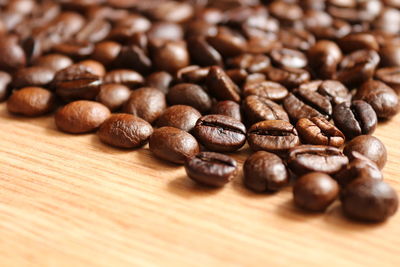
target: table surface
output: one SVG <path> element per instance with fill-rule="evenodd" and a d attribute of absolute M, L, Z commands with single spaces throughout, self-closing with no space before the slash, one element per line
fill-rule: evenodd
<path fill-rule="evenodd" d="M 197 186 L 186 177 L 183 167 L 163 162 L 152 157 L 147 147 L 137 150 L 120 150 L 102 144 L 95 134 L 69 135 L 56 131 L 52 115 L 39 118 L 26 118 L 10 116 L 2 103 L 0 104 L 0 266 L 179 266 L 266 266 L 267 264 L 305 266 L 321 264 L 348 266 L 400 266 L 400 212 L 383 224 L 365 224 L 349 221 L 342 214 L 338 201 L 325 214 L 308 214 L 294 207 L 290 187 L 276 194 L 255 194 L 243 188 L 240 175 L 234 182 L 219 190 L 215 190 Z M 384 171 L 385 179 L 400 193 L 400 180 L 399 175 L 400 143 L 398 134 L 400 115 L 391 121 L 380 125 L 375 133 L 388 147 L 389 159 Z M 236 157 L 241 164 L 250 151 L 245 149 Z"/>

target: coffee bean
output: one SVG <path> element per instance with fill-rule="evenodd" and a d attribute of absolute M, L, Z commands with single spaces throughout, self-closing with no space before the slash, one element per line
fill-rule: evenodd
<path fill-rule="evenodd" d="M 224 101 L 220 101 L 214 104 L 211 109 L 210 113 L 213 114 L 218 114 L 222 115 L 229 116 L 237 120 L 242 121 L 242 117 L 240 105 L 233 101 L 228 100 Z"/>
<path fill-rule="evenodd" d="M 68 104 L 58 110 L 55 115 L 55 122 L 58 129 L 65 132 L 74 134 L 90 132 L 98 128 L 110 115 L 109 109 L 105 106 L 99 103 L 91 101 L 83 100 L 75 101 Z"/>
<path fill-rule="evenodd" d="M 132 114 L 145 120 L 150 123 L 152 123 L 163 113 L 167 106 L 164 94 L 159 90 L 155 88 L 147 87 L 143 87 L 132 92 L 128 100 L 124 105 L 123 110 L 126 113 Z"/>
<path fill-rule="evenodd" d="M 70 41 L 53 46 L 52 50 L 55 54 L 56 53 L 64 54 L 74 59 L 81 59 L 92 54 L 94 50 L 94 46 L 93 43 L 91 43 L 84 41 L 78 41 L 74 40 L 76 41 Z"/>
<path fill-rule="evenodd" d="M 264 82 L 257 83 L 253 83 L 248 86 L 244 87 L 243 95 L 245 96 L 254 95 L 267 98 L 273 101 L 282 101 L 288 94 L 288 90 L 284 87 L 278 83 L 267 81 L 262 81 Z"/>
<path fill-rule="evenodd" d="M 288 164 L 290 168 L 294 173 L 298 175 L 302 175 L 311 172 L 321 172 L 329 174 L 334 174 L 340 171 L 348 162 L 348 158 L 337 148 L 329 146 L 306 145 L 302 145 L 293 148 L 289 150 L 288 159 Z"/>
<path fill-rule="evenodd" d="M 172 74 L 178 70 L 189 65 L 189 54 L 185 43 L 180 41 L 179 42 L 169 41 L 154 49 L 152 55 L 152 59 L 155 66 L 158 70 L 166 71 Z"/>
<path fill-rule="evenodd" d="M 364 221 L 380 222 L 385 220 L 394 214 L 398 208 L 398 196 L 395 190 L 388 184 L 379 180 L 367 178 L 358 179 L 348 185 L 344 191 L 341 198 L 343 211 L 344 211 L 345 215 L 353 219 Z"/>
<path fill-rule="evenodd" d="M 310 29 L 317 39 L 321 40 L 324 39 L 331 40 L 335 40 L 343 37 L 347 35 L 352 31 L 351 26 L 349 23 L 343 20 L 338 19 L 334 19 L 329 27 L 321 26 L 317 26 L 311 29 Z"/>
<path fill-rule="evenodd" d="M 167 72 L 162 71 L 158 72 L 154 72 L 148 76 L 146 78 L 145 86 L 156 88 L 158 89 L 162 92 L 166 94 L 168 93 L 169 87 L 173 79 L 172 75 Z"/>
<path fill-rule="evenodd" d="M 204 67 L 200 68 L 201 67 L 191 65 L 182 69 L 180 69 L 177 73 L 177 78 L 178 82 L 180 81 L 188 83 L 203 84 L 205 83 L 209 72 L 209 68 L 208 67 Z"/>
<path fill-rule="evenodd" d="M 379 45 L 374 35 L 366 33 L 352 33 L 340 39 L 338 42 L 341 48 L 345 53 L 349 53 L 357 50 L 364 49 L 368 49 L 378 51 L 379 49 Z"/>
<path fill-rule="evenodd" d="M 275 65 L 279 67 L 298 68 L 304 68 L 307 64 L 307 57 L 301 52 L 296 50 L 284 48 L 279 48 L 271 51 L 270 55 L 272 60 Z"/>
<path fill-rule="evenodd" d="M 147 143 L 149 138 L 153 132 L 153 128 L 149 123 L 142 119 L 130 114 L 113 114 L 107 119 L 102 124 L 97 133 L 97 134 L 101 141 L 105 143 L 116 147 L 125 148 L 135 148 L 140 147 Z"/>
<path fill-rule="evenodd" d="M 324 79 L 332 79 L 336 73 L 336 69 L 343 56 L 341 51 L 337 44 L 331 41 L 324 40 L 319 41 L 313 46 L 307 52 L 310 65 L 313 69 L 317 76 Z"/>
<path fill-rule="evenodd" d="M 374 80 L 370 80 L 362 84 L 362 86 L 358 89 L 354 99 L 359 100 L 363 100 L 371 105 L 379 119 L 388 119 L 392 117 L 399 112 L 400 105 L 399 100 L 397 95 L 394 90 L 385 84 L 379 81 Z"/>
<path fill-rule="evenodd" d="M 286 121 L 280 120 L 268 120 L 259 122 L 251 126 L 247 134 L 247 139 L 250 147 L 255 151 L 263 150 L 271 152 L 283 154 L 291 148 L 296 146 L 300 144 L 300 142 L 297 131 L 293 125 Z"/>
<path fill-rule="evenodd" d="M 245 186 L 250 189 L 256 192 L 270 192 L 277 191 L 289 184 L 289 176 L 286 167 L 281 159 L 277 156 L 275 154 L 263 151 L 258 151 L 247 158 L 243 166 L 244 179 L 243 181 Z"/>
<path fill-rule="evenodd" d="M 379 54 L 381 57 L 381 64 L 386 67 L 400 67 L 400 45 L 385 45 L 380 49 Z"/>
<path fill-rule="evenodd" d="M 327 120 L 321 117 L 314 117 L 312 118 L 303 118 L 298 121 L 296 125 L 296 128 L 303 143 L 305 144 L 324 145 L 337 147 L 341 147 L 344 143 L 345 139 L 343 133 Z"/>
<path fill-rule="evenodd" d="M 9 91 L 8 89 L 12 79 L 11 75 L 6 72 L 0 71 L 0 102 L 5 100 L 7 98 Z"/>
<path fill-rule="evenodd" d="M 175 41 L 182 40 L 184 33 L 182 26 L 178 24 L 170 22 L 165 22 L 159 21 L 161 22 L 156 22 L 152 24 L 150 29 L 147 33 L 149 40 L 164 40 Z"/>
<path fill-rule="evenodd" d="M 56 72 L 68 67 L 73 64 L 73 60 L 68 57 L 64 55 L 60 54 L 47 54 L 49 55 L 45 55 L 38 58 L 34 61 L 34 65 L 37 66 L 49 68 Z"/>
<path fill-rule="evenodd" d="M 390 87 L 395 90 L 398 95 L 400 94 L 400 67 L 389 67 L 385 68 L 382 68 L 377 70 L 375 74 L 376 78 L 381 81 L 388 85 Z"/>
<path fill-rule="evenodd" d="M 282 120 L 289 121 L 288 115 L 282 107 L 274 102 L 266 98 L 254 95 L 249 95 L 251 96 L 246 97 L 243 103 L 243 109 L 247 120 L 249 124 L 253 124 L 260 121 L 269 120 Z"/>
<path fill-rule="evenodd" d="M 105 39 L 111 30 L 111 24 L 107 21 L 103 19 L 99 18 L 94 18 L 96 19 L 89 20 L 85 26 L 76 34 L 75 38 L 79 41 L 87 41 L 91 43 L 97 43 Z"/>
<path fill-rule="evenodd" d="M 310 211 L 318 212 L 322 212 L 328 208 L 335 200 L 338 196 L 339 192 L 339 187 L 336 181 L 332 179 L 329 175 L 319 172 L 313 172 L 302 176 L 298 179 L 293 188 L 293 195 L 295 204 L 301 208 Z"/>
<path fill-rule="evenodd" d="M 7 36 L 3 36 L 0 40 L 0 49 L 1 53 L 0 60 L 0 70 L 11 72 L 16 70 L 26 65 L 26 57 L 24 51 L 18 43 L 18 38 L 12 34 Z"/>
<path fill-rule="evenodd" d="M 385 147 L 383 143 L 377 138 L 373 136 L 367 135 L 361 135 L 351 140 L 349 143 L 347 143 L 344 149 L 344 154 L 348 156 L 351 160 L 353 157 L 353 153 L 354 151 L 359 153 L 373 161 L 381 170 L 383 168 L 386 162 L 387 158 L 387 152 Z"/>
<path fill-rule="evenodd" d="M 333 80 L 324 80 L 326 81 L 316 82 L 316 86 L 318 83 L 318 85 L 315 89 L 318 93 L 327 98 L 328 98 L 332 105 L 335 106 L 344 102 L 349 103 L 350 103 L 352 97 L 348 90 L 341 82 Z M 306 86 L 308 84 L 305 84 L 300 87 Z M 310 90 L 315 90 L 311 88 L 310 88 Z"/>
<path fill-rule="evenodd" d="M 47 67 L 34 66 L 32 67 L 22 68 L 15 72 L 12 83 L 14 87 L 19 88 L 30 86 L 47 87 L 53 79 L 55 74 L 54 70 Z"/>
<path fill-rule="evenodd" d="M 218 51 L 210 45 L 207 42 L 204 37 L 193 37 L 188 40 L 188 49 L 191 57 L 193 61 L 202 66 L 222 65 L 223 64 L 222 57 Z"/>
<path fill-rule="evenodd" d="M 199 141 L 201 143 L 208 149 L 212 151 L 223 152 L 233 152 L 241 148 L 245 144 L 246 140 L 246 129 L 244 125 L 239 121 L 231 117 L 222 115 L 207 115 L 202 117 L 198 120 L 194 129 L 193 130 L 194 134 Z"/>
<path fill-rule="evenodd" d="M 165 110 L 160 116 L 157 120 L 156 125 L 159 127 L 169 126 L 177 128 L 189 132 L 194 128 L 197 121 L 201 116 L 201 113 L 194 108 L 190 106 L 182 105 L 173 105 Z"/>
<path fill-rule="evenodd" d="M 211 95 L 215 96 L 219 100 L 231 100 L 236 102 L 240 102 L 240 91 L 238 87 L 224 71 L 222 68 L 216 66 L 212 66 L 209 71 L 206 81 L 208 89 Z"/>
<path fill-rule="evenodd" d="M 174 86 L 169 91 L 167 95 L 167 99 L 169 104 L 174 105 L 188 105 L 193 107 L 203 113 L 209 111 L 212 105 L 211 99 L 207 93 L 200 86 L 193 84 L 186 83 L 182 83 Z"/>
<path fill-rule="evenodd" d="M 285 98 L 283 102 L 283 106 L 287 113 L 293 121 L 297 121 L 302 118 L 323 117 L 325 116 L 322 114 L 316 109 L 312 106 L 307 103 L 303 102 L 300 98 L 291 93 L 289 93 L 289 95 Z M 329 107 L 331 103 L 323 101 L 325 102 L 322 103 L 322 107 Z"/>
<path fill-rule="evenodd" d="M 332 116 L 336 126 L 345 134 L 348 139 L 352 139 L 357 136 L 365 134 L 372 134 L 375 130 L 378 121 L 377 116 L 373 108 L 367 102 L 360 100 L 356 100 L 350 103 L 344 103 L 337 105 L 334 109 Z"/>
<path fill-rule="evenodd" d="M 103 81 L 105 83 L 115 83 L 122 84 L 130 88 L 136 88 L 140 86 L 144 83 L 144 79 L 142 75 L 135 71 L 127 69 L 117 69 L 109 72 L 104 76 Z"/>
<path fill-rule="evenodd" d="M 117 57 L 122 47 L 119 43 L 111 41 L 102 41 L 104 42 L 100 42 L 95 45 L 94 50 L 92 56 L 93 59 L 98 61 L 105 65 L 107 65 L 113 62 Z"/>
<path fill-rule="evenodd" d="M 151 136 L 149 142 L 149 148 L 152 153 L 157 157 L 164 160 L 179 164 L 183 164 L 186 159 L 194 156 L 199 153 L 199 145 L 194 137 L 188 133 L 184 131 L 177 128 L 171 127 L 161 127 L 163 128 L 156 129 Z"/>
<path fill-rule="evenodd" d="M 132 45 L 128 46 L 124 46 L 120 51 L 117 57 L 113 62 L 114 66 L 122 68 L 128 68 L 137 71 L 142 74 L 149 73 L 152 67 L 152 61 L 148 56 L 145 50 L 136 45 Z"/>
<path fill-rule="evenodd" d="M 124 103 L 127 102 L 130 96 L 131 92 L 128 87 L 125 86 L 120 84 L 104 84 L 102 85 L 101 85 L 99 94 L 96 97 L 96 101 L 100 102 L 101 103 L 107 107 L 112 111 L 119 110 L 117 109 L 121 108 Z"/>
<path fill-rule="evenodd" d="M 303 29 L 287 28 L 283 29 L 281 29 L 278 33 L 278 37 L 283 46 L 288 48 L 302 50 L 304 51 L 309 49 L 310 47 L 314 45 L 315 41 L 315 39 L 314 35 L 307 31 Z M 328 30 L 324 26 L 325 31 Z"/>
<path fill-rule="evenodd" d="M 237 34 L 235 34 L 231 32 L 225 32 L 220 30 L 218 34 L 214 36 L 210 36 L 207 38 L 207 42 L 219 52 L 222 56 L 226 57 L 230 57 L 239 55 L 245 52 L 247 47 L 247 45 L 245 39 L 241 36 Z"/>
<path fill-rule="evenodd" d="M 226 73 L 235 84 L 239 84 L 240 85 L 245 82 L 246 78 L 247 78 L 248 74 L 245 69 L 229 69 L 231 70 L 226 70 Z"/>
<path fill-rule="evenodd" d="M 245 53 L 247 54 L 242 54 L 236 57 L 228 59 L 227 61 L 227 65 L 232 68 L 245 69 L 247 72 L 252 73 L 257 73 L 262 71 L 270 66 L 270 58 L 262 54 L 249 54 Z"/>
<path fill-rule="evenodd" d="M 106 71 L 106 70 L 103 64 L 98 61 L 89 59 L 88 60 L 84 60 L 77 63 L 77 64 L 85 66 L 86 68 L 94 74 L 95 74 L 101 77 L 105 75 Z"/>
<path fill-rule="evenodd" d="M 212 152 L 202 152 L 192 157 L 187 159 L 185 163 L 185 169 L 188 177 L 197 182 L 204 185 L 215 187 L 221 187 L 228 183 L 235 177 L 238 172 L 238 168 L 237 163 L 234 159 L 226 155 L 218 153 Z"/>
<path fill-rule="evenodd" d="M 268 9 L 273 16 L 279 19 L 283 22 L 290 22 L 294 21 L 299 20 L 303 17 L 303 12 L 301 8 L 297 5 L 291 3 L 287 3 L 282 1 L 273 1 L 268 7 Z"/>
<path fill-rule="evenodd" d="M 39 116 L 51 112 L 55 107 L 55 98 L 53 94 L 49 91 L 45 89 L 38 87 L 26 87 L 14 92 L 10 97 L 7 102 L 7 108 L 9 112 L 26 116 L 33 117 Z"/>
<path fill-rule="evenodd" d="M 288 88 L 293 88 L 297 87 L 302 84 L 307 82 L 310 80 L 310 76 L 309 72 L 303 69 L 291 68 L 275 68 L 269 67 L 262 72 L 266 75 L 267 79 L 273 82 L 279 83 Z"/>
<path fill-rule="evenodd" d="M 152 8 L 148 10 L 148 15 L 152 18 L 156 20 L 172 22 L 180 23 L 184 22 L 188 20 L 193 16 L 194 10 L 193 6 L 188 3 L 182 3 L 174 1 L 168 1 L 166 2 L 160 2 Z"/>

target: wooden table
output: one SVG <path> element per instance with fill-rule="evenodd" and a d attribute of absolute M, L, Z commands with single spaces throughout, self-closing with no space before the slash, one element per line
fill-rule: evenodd
<path fill-rule="evenodd" d="M 5 104 L 0 104 L 0 266 L 166 266 L 274 266 L 278 265 L 295 266 L 321 265 L 332 266 L 400 266 L 400 212 L 384 224 L 363 224 L 350 221 L 343 217 L 337 202 L 324 214 L 307 214 L 293 206 L 290 188 L 276 194 L 255 194 L 243 188 L 240 177 L 233 183 L 220 190 L 212 190 L 197 186 L 187 179 L 183 168 L 153 158 L 147 148 L 134 151 L 115 149 L 102 144 L 94 134 L 82 135 L 67 135 L 56 130 L 52 116 L 36 119 L 11 116 L 5 111 Z M 399 162 L 400 156 L 399 117 L 379 127 L 376 134 L 387 146 L 389 153 L 389 160 L 384 172 L 386 180 L 400 192 Z M 249 152 L 245 149 L 236 158 L 242 163 Z"/>

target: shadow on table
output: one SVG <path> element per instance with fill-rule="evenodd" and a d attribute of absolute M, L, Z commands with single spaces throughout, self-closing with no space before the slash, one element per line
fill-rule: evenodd
<path fill-rule="evenodd" d="M 202 197 L 211 196 L 216 194 L 222 190 L 222 188 L 207 187 L 207 186 L 200 185 L 196 183 L 190 179 L 185 175 L 184 175 L 177 178 L 175 178 L 167 183 L 167 190 L 172 193 L 177 195 L 183 198 L 189 198 Z"/>

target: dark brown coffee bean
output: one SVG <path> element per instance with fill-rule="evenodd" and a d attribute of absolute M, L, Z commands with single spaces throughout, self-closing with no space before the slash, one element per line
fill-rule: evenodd
<path fill-rule="evenodd" d="M 237 120 L 242 121 L 241 109 L 239 104 L 233 101 L 227 100 L 225 101 L 220 101 L 214 104 L 211 109 L 210 113 L 213 114 L 218 114 L 222 115 L 229 116 L 236 119 Z"/>
<path fill-rule="evenodd" d="M 302 118 L 297 122 L 296 127 L 303 144 L 325 145 L 329 146 L 340 147 L 344 144 L 345 138 L 342 132 L 338 129 L 332 124 L 324 118 L 320 117 L 314 117 L 312 118 Z"/>
<path fill-rule="evenodd" d="M 398 45 L 386 45 L 381 48 L 379 52 L 379 53 L 381 57 L 381 63 L 383 66 L 390 67 L 400 67 L 400 45 L 396 44 Z"/>
<path fill-rule="evenodd" d="M 318 212 L 322 212 L 328 208 L 335 200 L 338 196 L 339 192 L 339 187 L 336 181 L 332 179 L 329 175 L 319 172 L 312 172 L 300 177 L 295 184 L 293 188 L 293 195 L 295 204 L 301 208 L 310 211 Z"/>
<path fill-rule="evenodd" d="M 131 92 L 128 87 L 125 86 L 120 84 L 104 84 L 102 85 L 101 85 L 99 94 L 96 97 L 96 101 L 100 102 L 101 103 L 107 107 L 112 111 L 119 110 L 117 109 L 121 108 L 124 103 L 127 102 L 130 96 Z"/>
<path fill-rule="evenodd" d="M 78 101 L 75 101 L 68 104 L 58 110 L 55 115 L 55 122 L 58 129 L 65 132 L 78 134 L 79 133 L 84 133 L 93 131 L 99 127 L 110 115 L 109 109 L 105 106 L 99 103 L 91 101 L 82 100 Z"/>
<path fill-rule="evenodd" d="M 250 147 L 255 151 L 263 150 L 276 153 L 283 153 L 291 148 L 296 146 L 300 144 L 300 142 L 297 131 L 293 125 L 286 121 L 280 120 L 269 120 L 259 122 L 251 126 L 247 134 L 247 139 Z"/>
<path fill-rule="evenodd" d="M 94 99 L 98 93 L 100 89 L 101 81 L 100 77 L 94 74 L 85 66 L 77 64 L 75 64 L 61 70 L 56 73 L 52 82 L 52 86 L 56 89 L 56 94 L 61 97 L 65 101 L 72 101 L 78 99 Z"/>
<path fill-rule="evenodd" d="M 377 116 L 373 108 L 367 102 L 360 100 L 356 100 L 350 103 L 344 103 L 337 105 L 334 109 L 332 116 L 336 126 L 345 134 L 348 139 L 352 139 L 357 136 L 365 134 L 371 134 L 374 132 L 378 122 Z"/>
<path fill-rule="evenodd" d="M 45 89 L 38 87 L 26 87 L 14 92 L 10 97 L 7 102 L 7 108 L 9 112 L 26 116 L 33 117 L 42 115 L 51 112 L 55 107 L 55 98 L 53 94 L 49 91 Z"/>
<path fill-rule="evenodd" d="M 155 156 L 164 160 L 179 164 L 183 164 L 186 159 L 194 156 L 200 152 L 199 144 L 193 136 L 186 132 L 177 128 L 171 127 L 161 127 L 163 128 L 156 129 L 151 136 L 149 142 L 149 149 Z"/>
<path fill-rule="evenodd" d="M 291 68 L 274 68 L 270 67 L 263 71 L 263 72 L 266 76 L 268 80 L 279 83 L 288 88 L 293 88 L 297 87 L 302 84 L 307 82 L 310 80 L 310 76 L 309 72 L 303 69 Z"/>
<path fill-rule="evenodd" d="M 321 81 L 321 83 L 316 82 L 316 86 L 318 83 L 318 85 L 315 89 L 320 95 L 324 96 L 329 99 L 333 106 L 335 106 L 344 102 L 349 103 L 350 103 L 351 99 L 351 95 L 348 90 L 343 84 L 338 81 L 332 80 L 324 80 L 326 81 Z M 300 87 L 306 86 L 308 84 L 305 84 Z M 311 88 L 310 88 L 310 90 L 315 90 Z"/>
<path fill-rule="evenodd" d="M 315 37 L 311 33 L 307 31 L 302 29 L 287 28 L 285 29 L 281 29 L 278 33 L 279 40 L 283 45 L 283 46 L 288 48 L 301 50 L 304 51 L 308 50 L 310 47 L 314 45 L 315 41 Z M 325 26 L 324 29 L 326 30 Z"/>
<path fill-rule="evenodd" d="M 267 98 L 273 101 L 282 101 L 288 94 L 288 90 L 284 87 L 278 83 L 267 81 L 262 81 L 264 82 L 257 83 L 253 83 L 248 86 L 245 86 L 243 92 L 244 96 L 256 95 L 262 97 Z"/>
<path fill-rule="evenodd" d="M 318 77 L 325 79 L 332 79 L 336 73 L 336 69 L 343 56 L 341 51 L 337 44 L 331 41 L 324 40 L 319 41 L 309 49 L 307 53 L 309 62 L 311 67 Z"/>
<path fill-rule="evenodd" d="M 14 71 L 26 65 L 26 57 L 23 49 L 18 43 L 18 38 L 12 34 L 8 36 L 2 36 L 0 39 L 0 49 L 1 53 L 0 60 L 0 69 L 5 71 L 10 72 Z"/>
<path fill-rule="evenodd" d="M 77 64 L 85 66 L 88 70 L 97 75 L 101 77 L 105 75 L 106 74 L 106 70 L 103 64 L 98 61 L 90 59 L 89 59 L 78 62 Z"/>
<path fill-rule="evenodd" d="M 124 105 L 123 109 L 125 113 L 132 114 L 145 120 L 150 123 L 152 123 L 163 113 L 167 106 L 164 94 L 159 90 L 155 88 L 147 87 L 143 87 L 132 92 L 128 100 Z"/>
<path fill-rule="evenodd" d="M 231 100 L 236 102 L 240 102 L 240 91 L 238 87 L 232 80 L 225 72 L 222 68 L 215 66 L 210 68 L 206 81 L 209 92 L 219 100 Z"/>
<path fill-rule="evenodd" d="M 61 43 L 54 46 L 53 45 L 52 51 L 56 53 L 64 54 L 72 58 L 77 59 L 81 59 L 92 54 L 94 50 L 94 45 L 91 43 L 84 41 L 68 41 L 70 42 Z"/>
<path fill-rule="evenodd" d="M 168 1 L 166 2 L 159 2 L 152 8 L 147 11 L 148 15 L 155 20 L 165 21 L 172 22 L 181 23 L 186 21 L 190 19 L 194 14 L 194 10 L 193 6 L 188 3 L 184 3 L 173 1 Z"/>
<path fill-rule="evenodd" d="M 142 75 L 135 71 L 127 69 L 116 69 L 118 70 L 113 70 L 109 72 L 104 76 L 103 81 L 105 83 L 115 83 L 122 84 L 130 88 L 136 88 L 140 86 L 144 83 L 144 79 Z"/>
<path fill-rule="evenodd" d="M 146 77 L 146 80 L 145 85 L 149 87 L 157 88 L 158 89 L 165 94 L 167 94 L 171 83 L 173 79 L 172 75 L 167 72 L 161 71 L 159 72 L 155 72 Z"/>
<path fill-rule="evenodd" d="M 291 169 L 294 173 L 298 175 L 302 175 L 311 172 L 321 172 L 329 174 L 334 174 L 340 171 L 348 162 L 348 158 L 337 148 L 328 146 L 306 145 L 302 145 L 290 149 L 288 156 L 288 164 Z"/>
<path fill-rule="evenodd" d="M 347 85 L 357 85 L 362 83 L 366 81 L 372 77 L 377 66 L 380 60 L 379 55 L 373 50 L 358 50 L 344 57 L 340 63 L 337 75 L 337 79 L 343 83 Z"/>
<path fill-rule="evenodd" d="M 287 113 L 293 121 L 297 121 L 302 118 L 323 117 L 324 115 L 322 114 L 316 109 L 313 106 L 309 105 L 293 94 L 289 92 L 289 95 L 285 98 L 283 102 L 283 106 Z M 322 106 L 326 104 L 325 108 L 330 106 L 330 104 L 328 101 L 329 105 L 323 102 Z"/>
<path fill-rule="evenodd" d="M 190 106 L 182 105 L 175 105 L 166 109 L 157 120 L 156 125 L 159 127 L 169 126 L 177 128 L 189 132 L 194 128 L 197 121 L 201 116 L 201 113 L 194 108 Z"/>
<path fill-rule="evenodd" d="M 284 22 L 300 20 L 303 16 L 303 12 L 301 8 L 297 5 L 291 3 L 287 3 L 282 1 L 273 1 L 268 7 L 268 9 L 273 16 Z"/>
<path fill-rule="evenodd" d="M 228 75 L 235 84 L 243 84 L 245 81 L 248 75 L 247 71 L 243 69 L 228 69 L 230 70 L 226 70 L 226 74 Z"/>
<path fill-rule="evenodd" d="M 251 96 L 246 97 L 243 103 L 243 109 L 248 123 L 253 124 L 260 121 L 269 120 L 282 120 L 289 121 L 289 117 L 283 108 L 278 104 L 264 97 L 253 95 L 249 95 Z"/>
<path fill-rule="evenodd" d="M 101 141 L 112 146 L 123 148 L 135 148 L 140 147 L 147 143 L 149 138 L 153 132 L 153 128 L 149 123 L 142 119 L 130 114 L 114 114 L 107 118 L 98 130 L 97 134 Z"/>
<path fill-rule="evenodd" d="M 274 64 L 279 67 L 298 68 L 304 68 L 307 64 L 307 57 L 301 52 L 296 50 L 284 48 L 279 48 L 277 49 L 273 49 L 270 54 L 270 56 Z"/>
<path fill-rule="evenodd" d="M 351 160 L 353 156 L 354 151 L 359 153 L 366 157 L 375 163 L 381 169 L 383 168 L 386 162 L 387 158 L 387 151 L 383 143 L 377 138 L 373 136 L 367 135 L 360 135 L 352 140 L 348 143 L 346 145 L 344 149 L 344 154 L 348 156 Z"/>
<path fill-rule="evenodd" d="M 208 149 L 213 151 L 222 152 L 233 152 L 241 148 L 245 144 L 246 140 L 246 129 L 244 125 L 239 121 L 231 117 L 222 115 L 208 115 L 202 117 L 198 120 L 194 129 L 194 134 L 199 141 Z"/>
<path fill-rule="evenodd" d="M 227 64 L 229 67 L 241 69 L 245 69 L 247 72 L 252 73 L 257 73 L 262 71 L 270 66 L 270 58 L 262 54 L 242 54 L 238 56 L 227 60 Z"/>
<path fill-rule="evenodd" d="M 199 68 L 201 67 L 191 65 L 182 69 L 180 69 L 177 73 L 177 78 L 178 82 L 181 81 L 187 83 L 204 84 L 208 75 L 209 71 L 209 67 L 205 67 Z"/>
<path fill-rule="evenodd" d="M 86 41 L 92 43 L 97 43 L 105 39 L 108 35 L 111 30 L 111 24 L 107 21 L 103 19 L 99 18 L 94 18 L 96 19 L 88 20 L 88 21 L 84 27 L 76 34 L 75 39 L 79 41 Z"/>
<path fill-rule="evenodd" d="M 185 43 L 180 41 L 178 42 L 169 41 L 154 49 L 152 55 L 152 59 L 155 66 L 158 70 L 166 71 L 172 74 L 184 67 L 188 66 L 190 62 L 189 58 L 189 54 L 186 47 Z"/>
<path fill-rule="evenodd" d="M 394 89 L 399 96 L 400 92 L 400 67 L 389 67 L 385 68 L 382 68 L 377 70 L 375 74 L 375 77 L 379 80 L 383 82 L 393 89 Z"/>
<path fill-rule="evenodd" d="M 191 106 L 203 113 L 209 111 L 212 105 L 211 99 L 205 91 L 200 86 L 193 84 L 186 83 L 182 83 L 174 86 L 169 91 L 167 95 L 167 99 L 169 104 L 174 105 L 186 105 Z"/>
<path fill-rule="evenodd" d="M 352 33 L 340 39 L 338 42 L 341 48 L 345 53 L 349 53 L 357 50 L 364 49 L 368 49 L 378 51 L 379 49 L 379 45 L 374 35 L 367 33 Z"/>
<path fill-rule="evenodd" d="M 289 176 L 286 167 L 281 159 L 275 154 L 263 151 L 258 151 L 247 158 L 243 166 L 244 179 L 243 181 L 245 186 L 250 189 L 256 192 L 270 192 L 277 191 L 289 184 Z"/>
<path fill-rule="evenodd" d="M 385 84 L 379 81 L 374 80 L 370 80 L 362 84 L 362 86 L 358 89 L 354 99 L 363 100 L 371 105 L 379 119 L 388 119 L 392 117 L 399 112 L 400 105 L 399 100 L 397 95 L 395 91 L 391 88 Z"/>
<path fill-rule="evenodd" d="M 68 57 L 64 55 L 58 54 L 49 54 L 40 57 L 35 60 L 34 63 L 35 66 L 46 67 L 51 69 L 56 72 L 68 67 L 73 64 L 73 60 Z"/>
<path fill-rule="evenodd" d="M 102 41 L 104 42 L 97 43 L 95 46 L 92 56 L 93 59 L 98 61 L 105 65 L 107 65 L 111 63 L 116 59 L 120 52 L 122 47 L 119 43 L 111 41 Z"/>
<path fill-rule="evenodd" d="M 117 57 L 113 62 L 114 66 L 122 68 L 127 68 L 132 69 L 141 73 L 149 73 L 152 67 L 152 62 L 151 60 L 143 49 L 136 45 L 131 45 L 129 46 L 125 46 L 121 48 L 120 52 Z"/>
<path fill-rule="evenodd" d="M 237 163 L 234 159 L 226 155 L 218 153 L 212 152 L 202 152 L 192 157 L 187 159 L 185 163 L 185 169 L 188 177 L 197 182 L 204 185 L 215 187 L 221 187 L 228 183 L 235 177 L 238 172 L 238 168 Z"/>
<path fill-rule="evenodd" d="M 364 178 L 362 179 L 357 179 L 346 187 L 341 197 L 343 212 L 349 217 L 357 220 L 377 222 L 383 221 L 395 214 L 398 208 L 398 196 L 395 190 L 387 183 L 374 179 Z"/>
<path fill-rule="evenodd" d="M 189 38 L 198 37 L 202 37 L 213 36 L 217 34 L 218 30 L 217 26 L 206 21 L 202 20 L 193 20 L 186 24 L 186 34 Z"/>
<path fill-rule="evenodd" d="M 22 68 L 15 72 L 12 83 L 14 87 L 19 88 L 30 86 L 31 86 L 45 87 L 51 83 L 53 79 L 55 74 L 55 71 L 46 67 L 34 66 L 32 67 Z"/>
<path fill-rule="evenodd" d="M 207 42 L 217 50 L 222 56 L 226 57 L 230 57 L 239 55 L 245 52 L 246 50 L 247 45 L 245 40 L 242 36 L 234 34 L 231 32 L 218 31 L 220 32 L 218 34 L 214 36 L 210 36 L 207 38 Z"/>
<path fill-rule="evenodd" d="M 222 57 L 217 50 L 207 43 L 207 41 L 202 37 L 193 37 L 188 40 L 188 49 L 191 57 L 194 62 L 202 66 L 222 65 L 223 64 Z"/>
<path fill-rule="evenodd" d="M 11 75 L 6 72 L 0 71 L 0 102 L 5 100 L 7 97 L 9 93 L 9 89 L 8 89 L 12 79 Z"/>

